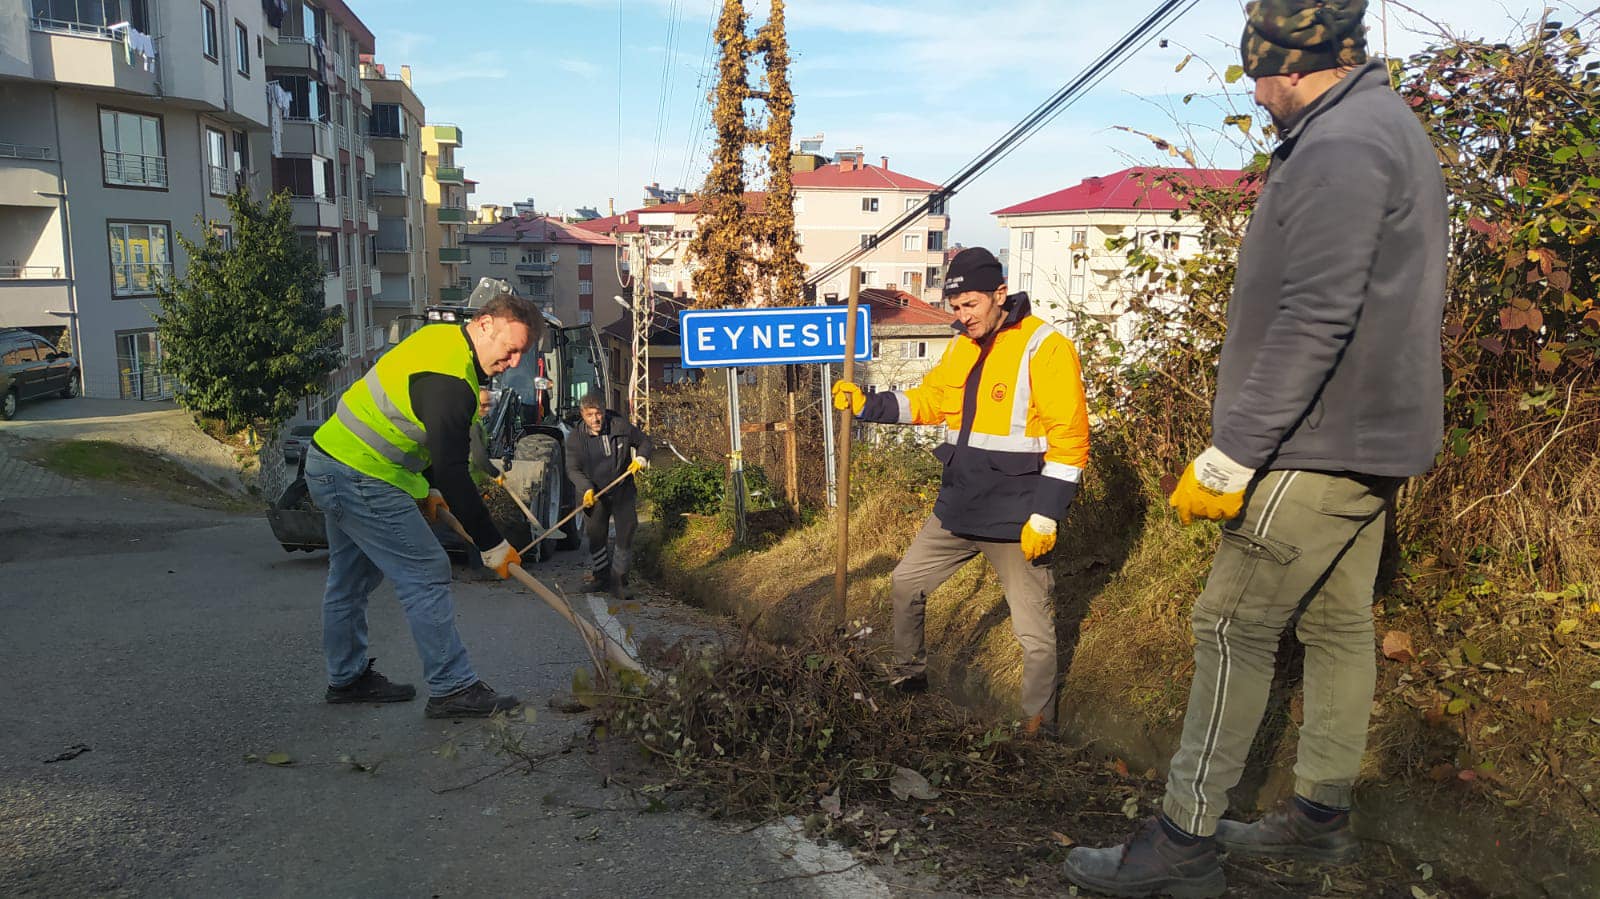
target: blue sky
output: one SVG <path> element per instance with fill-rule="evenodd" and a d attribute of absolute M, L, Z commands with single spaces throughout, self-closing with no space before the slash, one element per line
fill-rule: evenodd
<path fill-rule="evenodd" d="M 377 59 L 393 72 L 408 63 L 430 121 L 456 123 L 465 133 L 457 158 L 479 183 L 476 201 L 507 203 L 533 195 L 542 211 L 639 206 L 644 184 L 697 186 L 709 148 L 705 95 L 716 64 L 716 47 L 707 40 L 721 0 L 460 0 L 453 4 L 350 0 L 376 37 Z M 862 145 L 871 162 L 888 155 L 891 168 L 931 182 L 943 182 L 1149 12 L 1155 0 L 1118 4 L 1095 0 L 1019 0 L 995 6 L 963 0 L 792 0 L 787 11 L 797 138 L 823 132 L 827 151 Z M 1238 0 L 1205 0 L 1162 35 L 1169 46 L 1153 43 L 961 194 L 951 204 L 953 239 L 968 244 L 1003 245 L 992 211 L 1129 165 L 1169 162 L 1143 138 L 1117 129 L 1119 125 L 1174 138 L 1188 131 L 1204 165 L 1236 166 L 1241 154 L 1217 124 L 1225 112 L 1213 74 L 1236 62 L 1243 12 Z M 1514 0 L 1417 0 L 1406 4 L 1457 33 L 1504 38 L 1537 7 Z M 1432 28 L 1421 16 L 1388 4 L 1387 41 L 1391 56 L 1413 52 Z M 1373 44 L 1384 42 L 1381 0 L 1369 0 Z M 754 24 L 766 20 L 766 3 L 747 0 Z M 1238 112 L 1254 112 L 1241 81 Z M 1197 57 L 1179 73 L 1173 69 L 1191 51 Z"/>

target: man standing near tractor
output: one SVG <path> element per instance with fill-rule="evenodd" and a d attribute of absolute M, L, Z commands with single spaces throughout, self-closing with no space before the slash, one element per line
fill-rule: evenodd
<path fill-rule="evenodd" d="M 581 423 L 565 442 L 565 466 L 568 477 L 581 494 L 585 515 L 584 531 L 589 546 L 591 569 L 583 581 L 586 589 L 596 591 L 612 590 L 620 596 L 626 596 L 626 584 L 632 556 L 632 540 L 637 527 L 637 487 L 633 477 L 617 480 L 647 467 L 654 447 L 650 438 L 624 416 L 607 409 L 601 395 L 591 392 L 580 400 Z M 615 523 L 616 545 L 614 555 L 610 547 L 609 531 Z"/>
<path fill-rule="evenodd" d="M 430 696 L 425 709 L 427 717 L 481 717 L 517 707 L 517 697 L 497 693 L 476 676 L 455 625 L 449 559 L 428 525 L 442 509 L 451 510 L 475 543 L 485 566 L 504 578 L 520 557 L 495 527 L 474 484 L 469 467 L 470 435 L 480 414 L 479 389 L 491 377 L 515 366 L 543 333 L 544 321 L 536 305 L 485 279 L 493 294 L 465 324 L 428 324 L 387 352 L 341 398 L 335 415 L 316 431 L 304 471 L 311 498 L 325 514 L 330 565 L 323 605 L 323 639 L 328 675 L 328 703 L 401 702 L 415 697 L 413 686 L 393 683 L 377 671 L 368 655 L 366 606 L 370 594 L 386 576 L 393 582 L 416 642 Z"/>

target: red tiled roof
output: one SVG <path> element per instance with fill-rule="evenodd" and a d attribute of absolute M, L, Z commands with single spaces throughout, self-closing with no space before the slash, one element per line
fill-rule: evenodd
<path fill-rule="evenodd" d="M 1169 174 L 1184 178 L 1203 187 L 1224 187 L 1238 183 L 1243 174 L 1240 170 L 1167 168 L 1163 167 L 1133 167 L 1107 175 L 1086 178 L 1077 185 L 997 210 L 992 215 L 1021 215 L 1073 211 L 1100 210 L 1147 210 L 1168 211 L 1184 208 L 1184 202 L 1169 191 L 1159 177 Z"/>
<path fill-rule="evenodd" d="M 956 319 L 953 315 L 931 306 L 913 295 L 895 288 L 867 288 L 860 291 L 859 298 L 871 304 L 873 321 L 877 325 L 948 325 Z"/>
<path fill-rule="evenodd" d="M 639 214 L 656 213 L 677 213 L 698 215 L 702 208 L 703 199 L 698 198 L 683 202 L 662 204 L 630 210 L 627 215 L 636 219 Z M 764 210 L 766 193 L 758 191 L 746 191 L 743 196 L 749 212 L 759 213 Z"/>
<path fill-rule="evenodd" d="M 793 172 L 792 183 L 796 188 L 833 189 L 889 189 L 931 191 L 941 186 L 890 170 L 883 166 L 858 165 L 845 172 L 839 163 L 832 163 L 808 172 Z"/>
<path fill-rule="evenodd" d="M 539 216 L 535 217 L 520 217 L 500 222 L 465 237 L 464 242 L 513 242 L 602 245 L 615 246 L 615 240 L 602 234 L 552 218 Z"/>

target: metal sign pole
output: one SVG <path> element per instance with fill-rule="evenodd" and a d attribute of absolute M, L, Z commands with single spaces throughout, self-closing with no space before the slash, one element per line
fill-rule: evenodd
<path fill-rule="evenodd" d="M 840 421 L 838 439 L 838 466 L 835 513 L 838 523 L 834 593 L 835 618 L 841 623 L 847 622 L 847 594 L 849 487 L 851 432 L 853 411 L 847 408 L 839 411 Z M 857 332 L 857 309 L 859 301 L 860 275 L 859 267 L 853 265 L 850 270 L 850 285 L 846 317 L 843 368 L 843 381 L 853 382 Z"/>
<path fill-rule="evenodd" d="M 825 411 L 822 417 L 823 425 L 825 458 L 826 500 L 829 506 L 836 506 L 836 474 L 834 420 L 832 415 Z M 820 380 L 822 401 L 824 410 L 831 408 L 831 364 L 824 363 L 820 366 L 821 374 Z"/>
<path fill-rule="evenodd" d="M 729 403 L 730 441 L 731 451 L 730 456 L 731 470 L 730 487 L 734 517 L 735 541 L 741 545 L 746 541 L 745 499 L 746 495 L 745 478 L 742 455 L 742 425 L 740 415 L 740 403 L 737 367 L 729 367 L 727 371 Z"/>

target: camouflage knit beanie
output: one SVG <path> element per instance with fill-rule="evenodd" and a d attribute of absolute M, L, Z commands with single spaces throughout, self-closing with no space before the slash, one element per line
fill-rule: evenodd
<path fill-rule="evenodd" d="M 1247 19 L 1241 44 L 1244 73 L 1253 78 L 1315 71 L 1345 66 L 1357 66 L 1367 61 L 1363 19 L 1367 0 L 1257 0 L 1246 5 Z"/>

